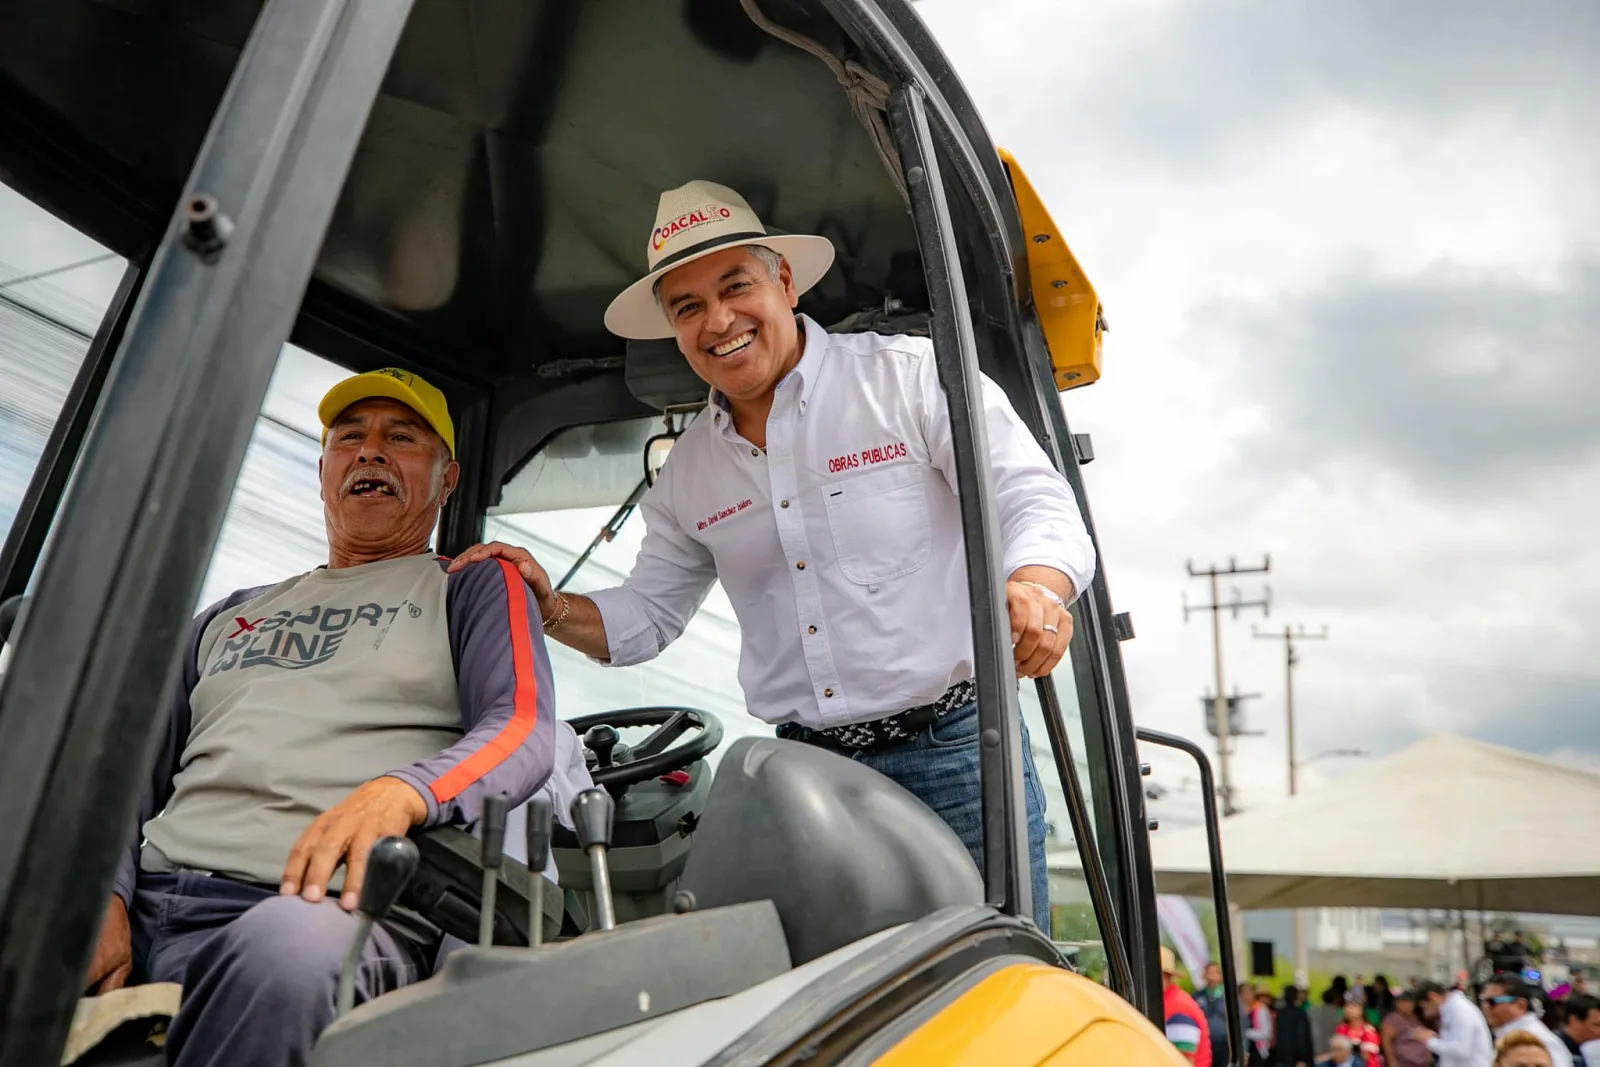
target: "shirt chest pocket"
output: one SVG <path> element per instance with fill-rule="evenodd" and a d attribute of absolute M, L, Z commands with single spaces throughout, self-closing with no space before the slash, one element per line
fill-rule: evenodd
<path fill-rule="evenodd" d="M 931 551 L 931 526 L 924 469 L 914 464 L 902 464 L 866 473 L 823 487 L 822 493 L 839 567 L 846 578 L 857 584 L 873 584 L 913 573 L 925 564 Z"/>

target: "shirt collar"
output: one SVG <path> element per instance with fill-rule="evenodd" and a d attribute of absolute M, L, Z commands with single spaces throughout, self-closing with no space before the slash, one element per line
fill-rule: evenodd
<path fill-rule="evenodd" d="M 797 323 L 803 332 L 803 345 L 801 357 L 796 366 L 777 383 L 776 393 L 782 394 L 792 379 L 797 381 L 800 389 L 799 403 L 803 406 L 807 404 L 816 382 L 821 362 L 829 341 L 827 331 L 810 316 L 801 313 L 796 316 Z M 731 405 L 725 396 L 712 386 L 708 394 L 708 407 L 717 412 L 716 423 L 723 434 L 732 434 Z"/>
<path fill-rule="evenodd" d="M 804 405 L 809 399 L 819 375 L 820 366 L 829 343 L 829 336 L 821 325 L 809 316 L 801 314 L 796 317 L 804 332 L 804 343 L 801 358 L 794 369 L 779 384 L 779 390 L 792 378 L 797 378 L 801 389 L 799 401 Z"/>

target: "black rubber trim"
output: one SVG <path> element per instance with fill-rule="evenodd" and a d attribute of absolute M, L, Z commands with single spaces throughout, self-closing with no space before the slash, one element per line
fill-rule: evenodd
<path fill-rule="evenodd" d="M 847 1053 L 960 974 L 985 961 L 1002 955 L 1029 958 L 1057 966 L 1066 966 L 1056 948 L 1032 924 L 984 905 L 947 908 L 900 930 L 870 952 L 840 967 L 840 971 L 808 986 L 704 1065 L 708 1067 L 742 1067 L 808 1063 L 817 1057 L 831 1061 Z"/>
<path fill-rule="evenodd" d="M 1006 955 L 986 960 L 966 970 L 868 1037 L 841 1062 L 840 1067 L 868 1067 L 955 1002 L 990 976 L 1016 965 L 1040 962 L 1031 956 Z"/>

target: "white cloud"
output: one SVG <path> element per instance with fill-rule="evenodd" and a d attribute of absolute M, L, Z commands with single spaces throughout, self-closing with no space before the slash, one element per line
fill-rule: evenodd
<path fill-rule="evenodd" d="M 1593 196 L 1600 142 L 1564 101 L 1594 96 L 1595 82 L 1567 41 L 1575 8 L 1530 8 L 1514 28 L 1482 4 L 1449 25 L 1398 25 L 1369 4 L 1315 12 L 1264 5 L 986 3 L 928 0 L 919 4 L 998 142 L 1017 154 L 1099 289 L 1110 319 L 1102 381 L 1065 399 L 1074 430 L 1094 434 L 1098 459 L 1085 472 L 1116 607 L 1133 612 L 1139 636 L 1123 648 L 1139 721 L 1199 736 L 1201 690 L 1211 682 L 1209 620 L 1181 621 L 1180 595 L 1204 599 L 1204 583 L 1186 579 L 1183 564 L 1274 556 L 1274 618 L 1332 626 L 1330 641 L 1305 646 L 1297 693 L 1301 758 L 1332 748 L 1361 747 L 1382 753 L 1436 729 L 1454 729 L 1550 752 L 1565 714 L 1600 696 L 1600 678 L 1586 675 L 1600 571 L 1589 535 L 1600 515 L 1591 501 L 1600 463 L 1517 441 L 1530 455 L 1489 492 L 1452 496 L 1377 455 L 1354 456 L 1350 439 L 1299 439 L 1265 382 L 1272 370 L 1295 382 L 1300 351 L 1264 351 L 1218 315 L 1221 308 L 1290 309 L 1344 280 L 1403 287 L 1441 276 L 1487 278 L 1566 298 L 1571 264 L 1600 259 L 1600 211 Z M 1251 640 L 1250 621 L 1225 622 L 1228 684 L 1263 693 L 1249 717 L 1266 736 L 1241 739 L 1233 767 L 1243 801 L 1261 804 L 1285 792 L 1282 643 Z M 1469 327 L 1448 354 L 1400 352 L 1421 379 L 1494 374 L 1498 340 Z M 1521 400 L 1556 407 L 1573 380 L 1516 350 Z M 1333 758 L 1306 769 L 1306 781 L 1336 776 L 1357 762 Z M 1306 460 L 1287 467 L 1278 455 L 1291 440 Z M 1413 60 L 1390 65 L 1385 50 L 1407 48 Z M 1262 583 L 1253 576 L 1237 583 L 1248 598 Z M 1521 718 L 1538 708 L 1551 729 Z"/>

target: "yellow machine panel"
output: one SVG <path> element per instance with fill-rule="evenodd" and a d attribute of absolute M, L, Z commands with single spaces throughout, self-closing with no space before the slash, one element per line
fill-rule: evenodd
<path fill-rule="evenodd" d="M 1007 150 L 998 150 L 1010 177 L 1026 241 L 1030 286 L 1049 352 L 1058 391 L 1089 385 L 1100 377 L 1102 336 L 1106 327 L 1098 296 L 1019 164 Z"/>
<path fill-rule="evenodd" d="M 1114 993 L 1086 978 L 1046 964 L 1019 963 L 988 976 L 876 1060 L 876 1067 L 1094 1067 L 1187 1067 L 1187 1061 L 1146 1018 Z"/>

